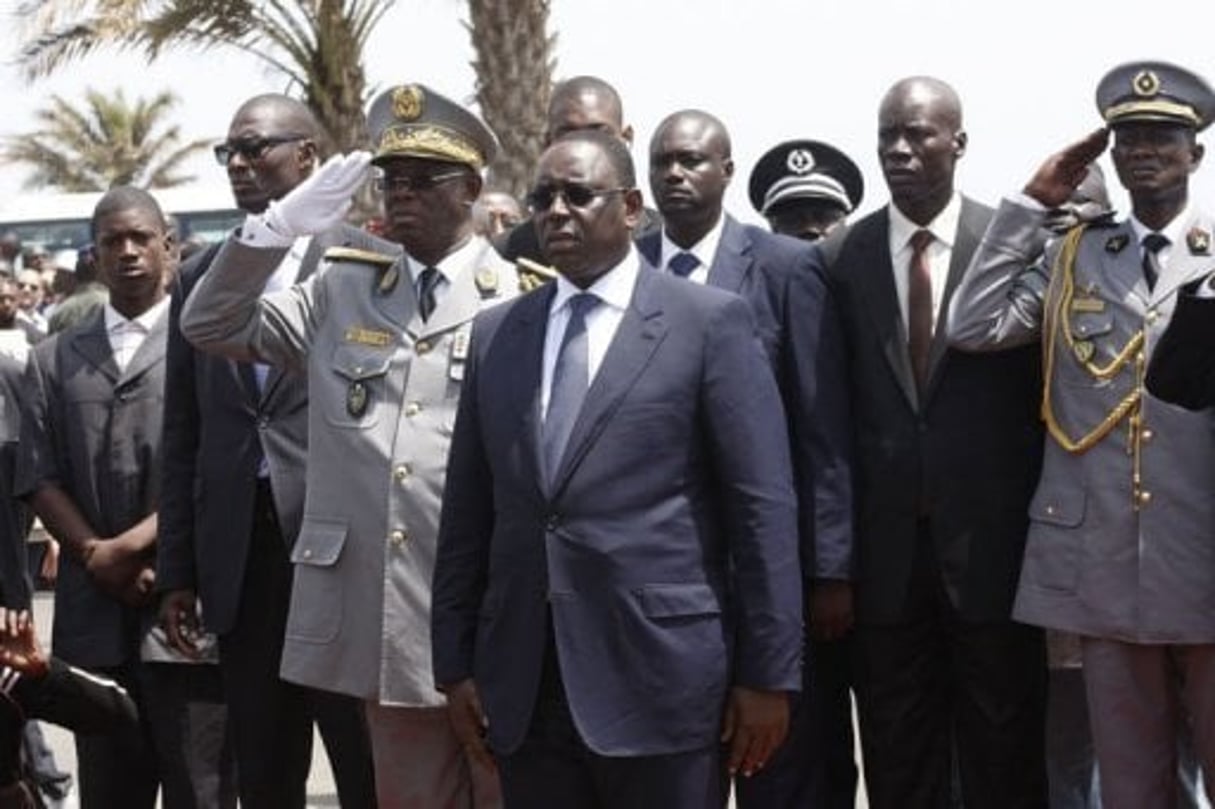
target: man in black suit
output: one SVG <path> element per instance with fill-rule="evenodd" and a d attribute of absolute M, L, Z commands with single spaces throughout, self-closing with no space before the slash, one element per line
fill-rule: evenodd
<path fill-rule="evenodd" d="M 833 641 L 843 637 L 851 627 L 851 530 L 850 429 L 842 336 L 839 319 L 810 245 L 739 223 L 723 211 L 722 198 L 733 175 L 730 140 L 723 123 L 708 113 L 689 109 L 668 116 L 657 129 L 650 144 L 650 187 L 663 218 L 663 229 L 638 238 L 638 251 L 654 266 L 692 280 L 739 294 L 749 303 L 781 394 L 787 420 L 798 487 L 800 555 L 808 618 L 818 641 L 804 670 L 803 695 L 794 713 L 789 741 L 762 772 L 736 784 L 741 807 L 852 805 L 857 774 L 852 761 L 851 708 L 847 690 L 846 647 Z"/>
<path fill-rule="evenodd" d="M 200 353 L 182 337 L 179 326 L 180 309 L 199 278 L 208 270 L 218 249 L 212 247 L 183 269 L 170 309 L 158 574 L 161 621 L 171 642 L 184 653 L 197 654 L 197 602 L 201 601 L 205 629 L 218 633 L 225 694 L 233 731 L 242 804 L 258 807 L 304 807 L 315 718 L 329 753 L 341 802 L 349 806 L 375 806 L 374 779 L 369 741 L 359 700 L 284 682 L 278 675 L 292 581 L 289 551 L 302 522 L 307 448 L 307 387 L 305 379 L 276 369 Z M 302 103 L 278 94 L 251 98 L 235 114 L 226 141 L 216 148 L 216 157 L 226 169 L 237 204 L 245 211 L 261 212 L 309 176 L 319 162 L 320 128 Z M 285 287 L 314 272 L 325 249 L 335 245 L 361 246 L 370 239 L 353 228 L 341 227 L 295 245 L 269 283 Z"/>
<path fill-rule="evenodd" d="M 951 749 L 956 749 L 962 799 L 970 807 L 1045 806 L 1043 735 L 1046 671 L 1041 631 L 1010 621 L 1027 528 L 1027 508 L 1041 463 L 1040 366 L 1036 347 L 978 356 L 948 350 L 944 325 L 949 302 L 992 213 L 954 191 L 954 170 L 967 145 L 959 99 L 953 89 L 935 78 L 915 77 L 897 82 L 883 99 L 879 113 L 878 152 L 892 204 L 859 221 L 844 235 L 828 277 L 839 304 L 848 345 L 856 445 L 856 610 L 853 683 L 857 695 L 868 796 L 872 807 L 945 807 L 949 801 Z"/>

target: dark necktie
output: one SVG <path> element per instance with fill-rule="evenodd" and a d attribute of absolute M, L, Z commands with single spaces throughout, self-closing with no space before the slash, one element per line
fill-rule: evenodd
<path fill-rule="evenodd" d="M 1143 249 L 1142 265 L 1144 277 L 1150 292 L 1153 290 L 1161 272 L 1160 251 L 1169 244 L 1169 239 L 1162 234 L 1153 232 L 1145 236 L 1142 241 Z"/>
<path fill-rule="evenodd" d="M 673 274 L 686 279 L 700 264 L 700 260 L 692 253 L 685 251 L 681 251 L 672 256 L 668 262 L 668 267 Z"/>
<path fill-rule="evenodd" d="M 927 382 L 928 367 L 932 338 L 932 285 L 928 249 L 934 240 L 932 233 L 924 228 L 915 232 L 910 240 L 913 250 L 908 269 L 908 329 L 909 351 L 918 391 L 922 392 Z"/>
<path fill-rule="evenodd" d="M 441 273 L 435 267 L 427 267 L 420 273 L 417 285 L 418 295 L 418 309 L 422 320 L 427 321 L 436 307 L 436 290 L 442 279 Z"/>
<path fill-rule="evenodd" d="M 588 348 L 585 317 L 599 302 L 599 297 L 589 293 L 579 293 L 568 300 L 570 314 L 553 370 L 548 407 L 543 424 L 542 438 L 545 480 L 550 486 L 556 473 L 589 386 Z"/>

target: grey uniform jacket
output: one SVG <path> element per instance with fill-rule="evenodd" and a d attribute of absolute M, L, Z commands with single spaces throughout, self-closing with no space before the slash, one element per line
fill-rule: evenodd
<path fill-rule="evenodd" d="M 1055 264 L 1062 242 L 1049 245 L 1041 266 L 1029 266 L 1044 246 L 1043 213 L 1006 200 L 995 217 L 953 302 L 949 337 L 957 347 L 980 350 L 1043 340 L 1051 391 L 1048 424 L 1059 437 L 1048 437 L 1042 477 L 1031 506 L 1031 523 L 1014 616 L 1025 622 L 1094 636 L 1144 643 L 1207 643 L 1215 641 L 1215 468 L 1215 430 L 1210 409 L 1194 413 L 1159 400 L 1143 389 L 1143 368 L 1170 320 L 1179 287 L 1212 271 L 1215 261 L 1200 240 L 1174 246 L 1165 272 L 1150 293 L 1143 278 L 1140 250 L 1129 222 L 1086 231 L 1078 245 L 1070 289 Z M 1215 223 L 1200 213 L 1185 228 L 1210 234 Z M 1141 350 L 1125 350 L 1140 329 L 1145 331 Z"/>
<path fill-rule="evenodd" d="M 467 354 L 471 321 L 479 310 L 517 293 L 518 277 L 485 240 L 479 240 L 480 259 L 455 279 L 426 323 L 422 323 L 406 263 L 402 257 L 388 268 L 353 259 L 328 262 L 317 274 L 289 290 L 259 297 L 260 290 L 283 256 L 282 250 L 255 249 L 229 240 L 186 303 L 180 320 L 183 334 L 201 348 L 307 371 L 309 392 L 309 445 L 305 515 L 292 557 L 296 569 L 281 670 L 287 680 L 391 704 L 425 706 L 443 704 L 431 677 L 430 598 L 438 519 L 448 451 Z"/>

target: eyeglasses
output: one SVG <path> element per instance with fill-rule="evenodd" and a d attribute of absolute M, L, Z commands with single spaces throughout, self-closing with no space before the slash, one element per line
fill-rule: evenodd
<path fill-rule="evenodd" d="M 462 170 L 429 175 L 382 175 L 375 178 L 374 183 L 376 189 L 382 193 L 405 192 L 409 191 L 418 192 L 424 192 L 429 191 L 444 183 L 470 175 Z"/>
<path fill-rule="evenodd" d="M 559 194 L 569 207 L 583 208 L 587 206 L 597 197 L 629 191 L 631 188 L 621 187 L 602 189 L 595 189 L 579 183 L 567 183 L 560 185 L 551 186 L 545 185 L 536 187 L 527 195 L 527 202 L 533 212 L 540 212 L 549 210 Z"/>
<path fill-rule="evenodd" d="M 282 144 L 307 140 L 307 137 L 298 135 L 284 135 L 242 139 L 234 141 L 228 141 L 214 146 L 214 155 L 219 165 L 226 167 L 233 156 L 238 154 L 249 162 L 262 158 L 269 149 Z"/>

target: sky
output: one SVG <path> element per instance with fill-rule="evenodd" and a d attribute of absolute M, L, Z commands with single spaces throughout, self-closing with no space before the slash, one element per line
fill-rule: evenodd
<path fill-rule="evenodd" d="M 1031 0 L 1001 4 L 954 0 L 551 0 L 550 29 L 556 33 L 556 79 L 590 72 L 615 84 L 624 99 L 625 117 L 638 133 L 633 152 L 643 179 L 648 141 L 656 125 L 671 111 L 699 107 L 720 117 L 731 132 L 737 173 L 726 199 L 727 208 L 744 220 L 758 221 L 746 198 L 746 180 L 753 164 L 768 147 L 788 138 L 810 137 L 830 142 L 848 152 L 862 169 L 867 186 L 862 212 L 887 201 L 875 155 L 877 106 L 883 93 L 900 77 L 927 73 L 952 83 L 962 99 L 970 147 L 959 166 L 958 187 L 989 204 L 1022 187 L 1043 159 L 1101 124 L 1093 99 L 1097 82 L 1110 67 L 1136 59 L 1167 59 L 1215 79 L 1215 56 L 1207 5 L 1183 0 L 1078 2 Z M 171 90 L 182 98 L 175 115 L 187 136 L 222 139 L 233 111 L 243 99 L 260 92 L 290 90 L 283 78 L 236 50 L 178 51 L 149 64 L 133 54 L 107 51 L 70 65 L 49 79 L 26 84 L 12 64 L 20 40 L 21 20 L 15 17 L 16 0 L 0 0 L 0 85 L 6 113 L 0 121 L 0 137 L 31 130 L 34 110 L 45 106 L 52 92 L 79 101 L 85 88 L 124 88 L 129 98 Z M 460 100 L 473 97 L 472 47 L 462 21 L 469 17 L 463 0 L 400 0 L 374 33 L 365 58 L 372 89 L 415 80 Z M 1192 199 L 1215 211 L 1215 159 L 1213 155 L 1191 183 Z M 0 210 L 21 201 L 23 171 L 0 165 Z M 226 187 L 222 170 L 205 156 L 188 166 L 201 186 Z M 1114 192 L 1115 204 L 1125 210 L 1125 195 Z M 1210 145 L 1215 127 L 1199 139 Z"/>

